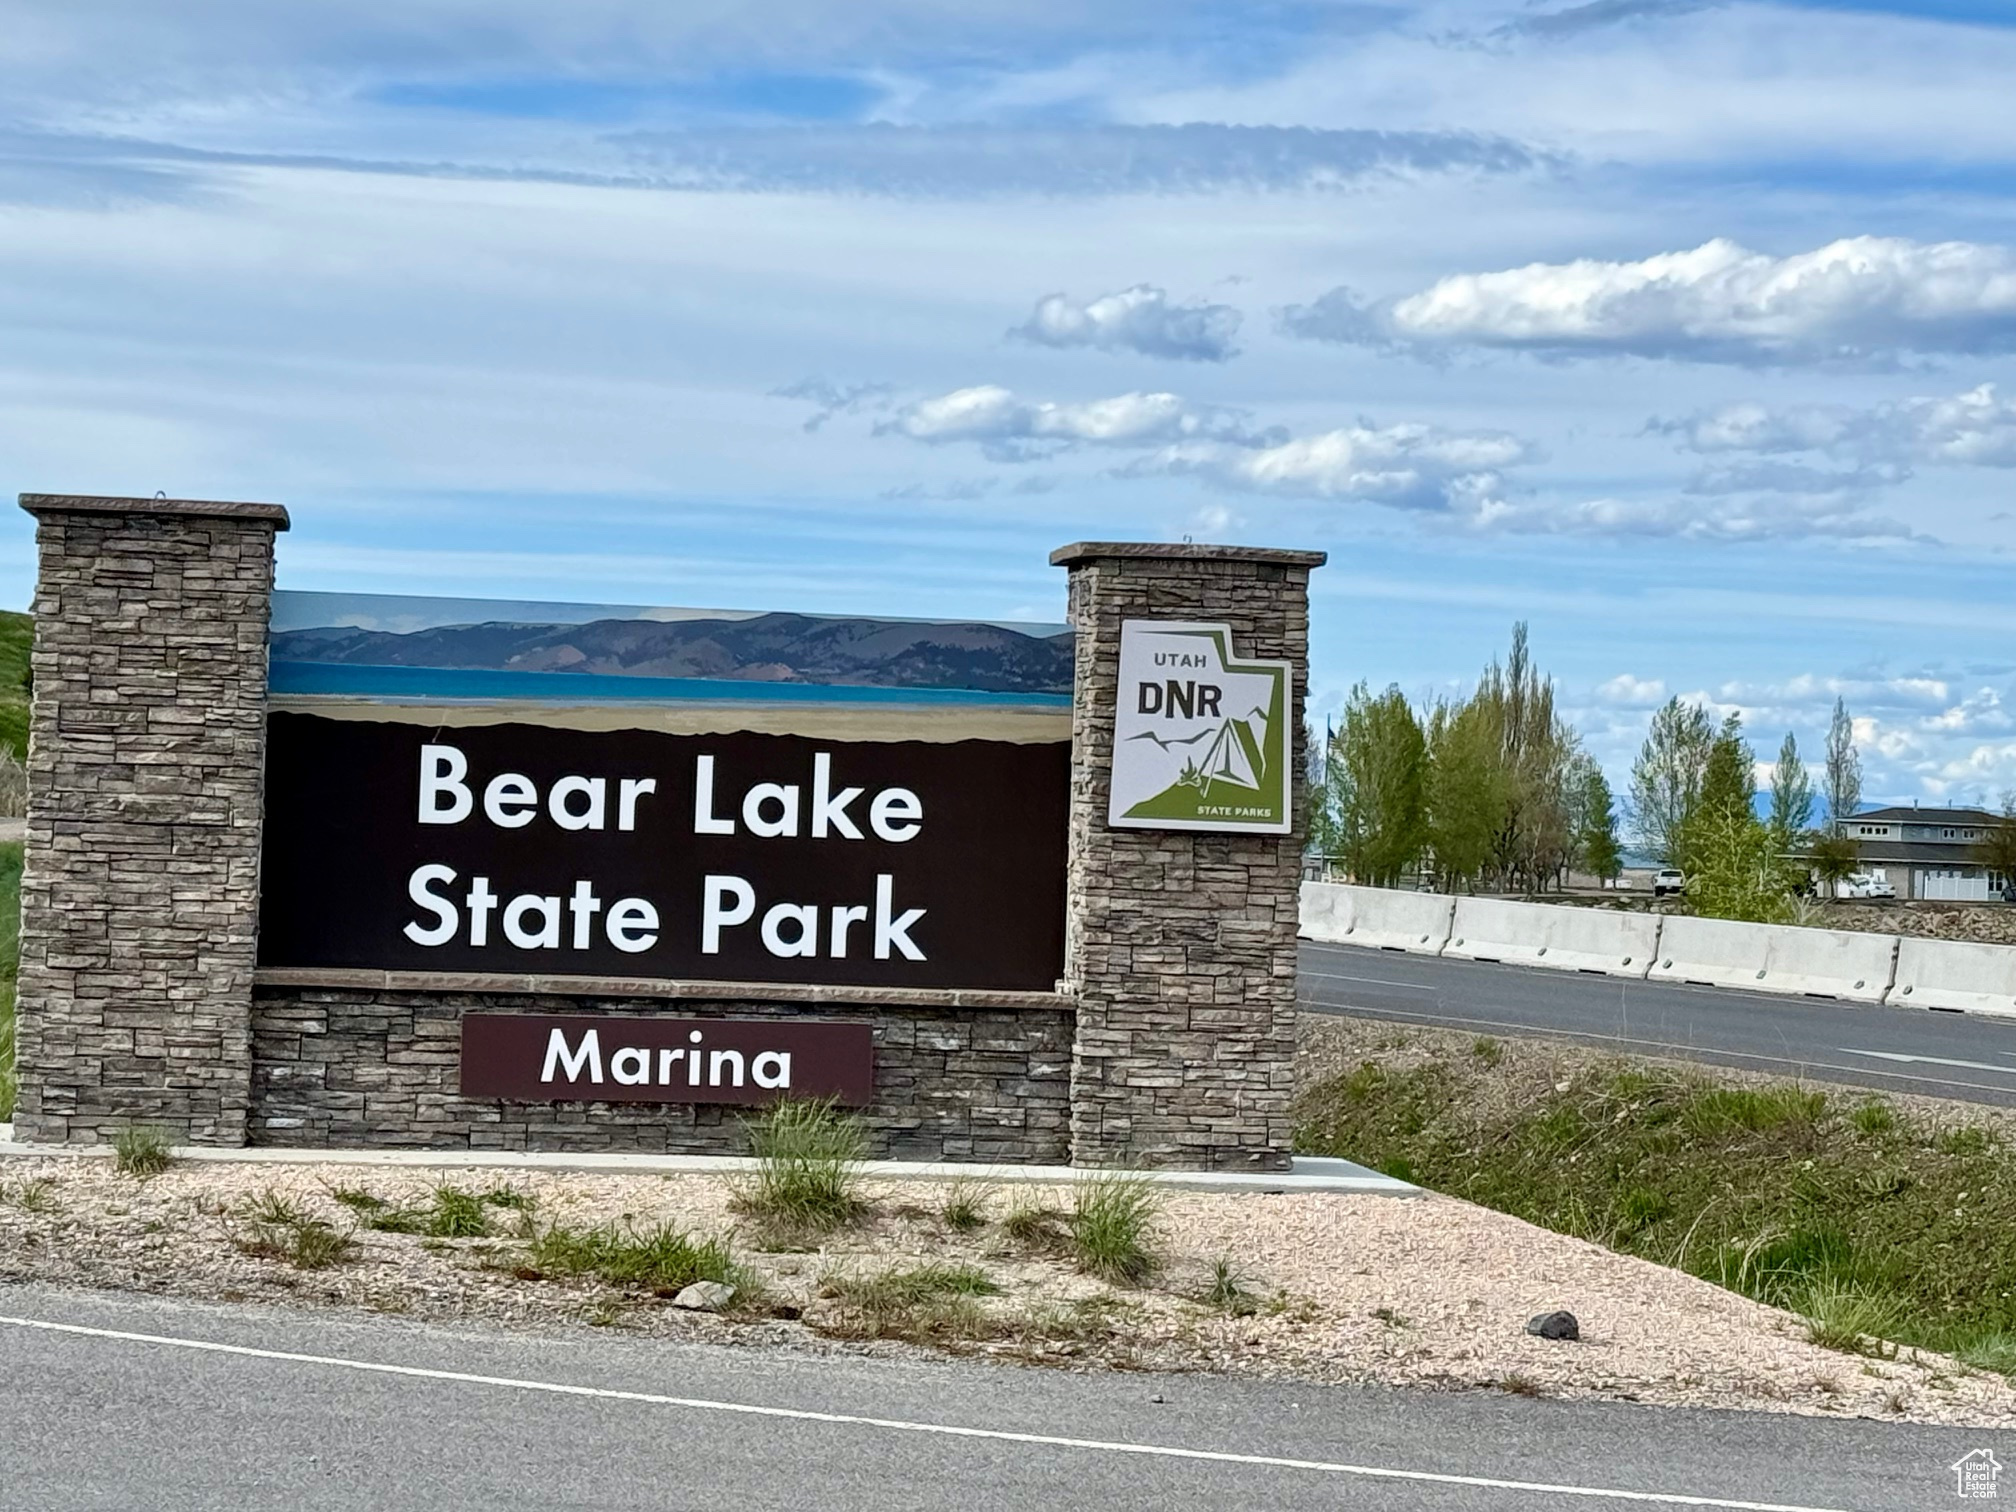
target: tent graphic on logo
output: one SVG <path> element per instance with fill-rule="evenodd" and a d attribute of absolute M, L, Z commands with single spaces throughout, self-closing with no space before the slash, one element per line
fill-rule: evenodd
<path fill-rule="evenodd" d="M 1123 625 L 1110 820 L 1117 827 L 1190 829 L 1282 833 L 1290 829 L 1287 731 L 1288 663 L 1233 658 L 1227 626 L 1128 622 Z"/>

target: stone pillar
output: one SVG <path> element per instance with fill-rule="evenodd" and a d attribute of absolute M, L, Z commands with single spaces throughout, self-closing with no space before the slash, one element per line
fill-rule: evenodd
<path fill-rule="evenodd" d="M 1290 1163 L 1300 859 L 1306 827 L 1302 714 L 1307 682 L 1308 578 L 1325 553 L 1200 545 L 1085 543 L 1053 552 L 1052 563 L 1069 569 L 1069 603 L 1076 644 L 1066 979 L 1078 995 L 1071 1108 L 1074 1163 L 1279 1171 Z M 1112 828 L 1108 808 L 1121 626 L 1129 618 L 1229 624 L 1236 655 L 1290 661 L 1294 832 L 1287 836 Z"/>
<path fill-rule="evenodd" d="M 156 1124 L 189 1143 L 244 1144 L 250 1085 L 249 1021 L 257 929 L 269 619 L 275 531 L 288 527 L 286 510 L 273 504 L 24 495 L 20 505 L 37 518 L 39 551 L 19 989 L 17 1138 L 45 1142 L 99 1142 L 127 1124 Z"/>

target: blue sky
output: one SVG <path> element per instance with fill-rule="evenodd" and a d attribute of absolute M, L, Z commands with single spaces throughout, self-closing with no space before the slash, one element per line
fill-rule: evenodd
<path fill-rule="evenodd" d="M 275 498 L 295 513 L 280 564 L 288 588 L 1056 620 L 1063 608 L 1049 549 L 1077 538 L 1221 539 L 1328 549 L 1315 589 L 1314 705 L 1320 716 L 1359 678 L 1425 695 L 1466 684 L 1522 617 L 1593 751 L 1621 777 L 1654 703 L 1675 693 L 1743 712 L 1765 756 L 1789 728 L 1815 753 L 1836 695 L 1858 715 L 1870 798 L 1976 800 L 2016 787 L 2016 17 L 2004 1 L 1314 0 L 1298 3 L 806 0 L 746 7 L 611 0 L 370 0 L 313 9 L 242 0 L 0 0 L 0 444 L 15 489 Z M 30 521 L 12 515 L 0 540 L 0 601 L 25 605 L 33 577 Z"/>

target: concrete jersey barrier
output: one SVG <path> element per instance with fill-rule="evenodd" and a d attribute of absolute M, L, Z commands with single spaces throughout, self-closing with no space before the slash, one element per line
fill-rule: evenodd
<path fill-rule="evenodd" d="M 1649 974 L 1652 980 L 1699 983 L 1755 991 L 1822 996 L 1869 1003 L 1882 1003 L 1891 986 L 1898 942 L 1893 937 L 1863 933 L 1761 925 L 1671 915 L 1664 920 L 1659 940 L 1658 959 Z"/>
<path fill-rule="evenodd" d="M 1455 900 L 1449 896 L 1314 882 L 1303 883 L 1300 896 L 1301 935 L 1310 940 L 1439 956 L 1450 936 Z"/>
<path fill-rule="evenodd" d="M 1895 981 L 1889 1002 L 1894 1006 L 1946 1009 L 2016 1017 L 2016 947 L 1908 938 L 1899 941 Z"/>
<path fill-rule="evenodd" d="M 1503 962 L 1550 969 L 1588 972 L 1642 979 L 1649 973 L 1657 953 L 1661 920 L 1657 916 L 1464 896 L 1456 901 L 1449 943 L 1441 953 L 1448 958 Z"/>

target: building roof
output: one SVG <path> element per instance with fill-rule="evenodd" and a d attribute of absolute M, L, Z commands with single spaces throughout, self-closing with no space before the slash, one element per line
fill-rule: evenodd
<path fill-rule="evenodd" d="M 1883 822 L 1941 825 L 1979 825 L 1996 822 L 2001 816 L 1980 808 L 1929 808 L 1893 806 L 1857 813 L 1851 816 L 1844 822 L 1857 823 Z"/>
<path fill-rule="evenodd" d="M 1909 842 L 1872 840 L 1859 842 L 1857 849 L 1857 865 L 1888 864 L 1930 866 L 1980 866 L 1975 845 L 1958 842 Z"/>

